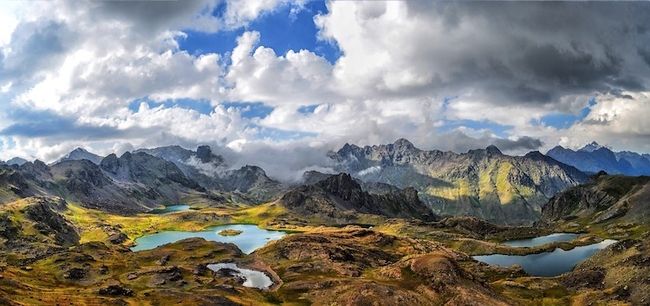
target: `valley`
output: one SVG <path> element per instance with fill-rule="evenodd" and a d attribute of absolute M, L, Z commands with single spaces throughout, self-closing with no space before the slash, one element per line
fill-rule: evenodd
<path fill-rule="evenodd" d="M 243 0 L 0 0 L 0 306 L 629 306 L 650 306 L 650 1 L 607 1 Z"/>
<path fill-rule="evenodd" d="M 416 188 L 401 188 L 377 181 L 364 181 L 348 174 L 306 173 L 303 184 L 283 185 L 255 171 L 243 176 L 237 189 L 205 184 L 205 179 L 224 180 L 177 167 L 173 162 L 141 152 L 137 159 L 121 156 L 114 167 L 100 167 L 88 160 L 67 159 L 51 166 L 34 162 L 3 168 L 3 202 L 0 209 L 0 302 L 11 305 L 93 304 L 170 305 L 367 305 L 591 305 L 594 300 L 603 305 L 642 305 L 650 300 L 647 276 L 650 271 L 647 249 L 650 242 L 647 202 L 650 179 L 646 177 L 625 177 L 601 173 L 554 195 L 540 207 L 534 224 L 497 224 L 469 215 L 439 215 L 429 207 Z M 152 197 L 105 197 L 107 193 L 118 195 L 150 190 Z M 218 173 L 233 181 L 230 170 Z M 225 162 L 216 155 L 206 160 Z M 67 171 L 52 173 L 64 166 Z M 204 181 L 198 184 L 193 174 Z"/>

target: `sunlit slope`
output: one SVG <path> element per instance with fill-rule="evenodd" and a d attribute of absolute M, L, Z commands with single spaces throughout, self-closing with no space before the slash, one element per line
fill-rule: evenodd
<path fill-rule="evenodd" d="M 450 152 L 420 150 L 403 138 L 393 144 L 362 147 L 347 145 L 337 152 L 329 156 L 337 162 L 339 171 L 346 171 L 365 181 L 389 183 L 401 187 L 413 187 L 417 189 L 423 201 L 430 205 L 434 212 L 443 215 L 467 215 L 476 216 L 492 222 L 510 224 L 530 223 L 538 219 L 541 211 L 541 206 L 556 193 L 585 181 L 586 175 L 574 168 L 558 162 L 537 152 L 532 152 L 524 156 L 510 156 L 503 154 L 494 146 L 461 154 Z"/>

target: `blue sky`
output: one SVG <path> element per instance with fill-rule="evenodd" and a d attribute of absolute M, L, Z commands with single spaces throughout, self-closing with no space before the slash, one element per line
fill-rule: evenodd
<path fill-rule="evenodd" d="M 588 100 L 587 105 L 576 114 L 570 113 L 565 113 L 557 112 L 546 115 L 542 117 L 539 123 L 544 125 L 563 129 L 571 127 L 574 124 L 582 120 L 588 116 L 593 106 L 596 105 L 596 100 L 593 96 L 592 98 Z"/>
<path fill-rule="evenodd" d="M 179 49 L 197 56 L 204 54 L 216 53 L 224 55 L 222 59 L 228 64 L 229 54 L 237 45 L 237 38 L 247 31 L 256 31 L 260 33 L 259 45 L 273 49 L 280 57 L 290 50 L 298 51 L 302 49 L 308 50 L 326 59 L 333 65 L 341 54 L 335 42 L 318 39 L 318 29 L 314 21 L 314 16 L 327 13 L 326 1 L 308 1 L 300 8 L 287 4 L 279 6 L 271 12 L 265 13 L 244 27 L 212 33 L 190 30 L 184 30 L 185 36 L 178 39 Z M 213 107 L 208 100 L 176 99 L 160 102 L 155 102 L 145 97 L 131 102 L 128 109 L 136 113 L 141 103 L 145 103 L 150 107 L 175 107 L 194 110 L 202 114 L 208 114 L 212 111 Z M 227 109 L 237 109 L 243 118 L 252 119 L 263 119 L 271 113 L 274 108 L 261 102 L 237 101 L 219 103 Z M 258 137 L 266 139 L 285 140 L 316 136 L 316 133 L 302 132 L 255 126 L 259 132 Z M 318 104 L 300 106 L 298 112 L 305 114 L 313 113 Z M 226 7 L 224 2 L 216 8 L 212 15 L 219 17 L 224 14 Z"/>
<path fill-rule="evenodd" d="M 368 144 L 389 143 L 404 136 L 420 147 L 461 152 L 497 143 L 506 144 L 512 154 L 548 149 L 558 144 L 576 148 L 594 140 L 620 150 L 649 151 L 650 67 L 646 51 L 650 37 L 626 29 L 647 29 L 650 5 L 638 3 L 615 4 L 602 2 L 586 5 L 581 3 L 505 2 L 483 6 L 461 2 L 433 2 L 428 6 L 416 1 L 308 1 L 274 0 L 262 1 L 212 0 L 137 2 L 81 2 L 60 0 L 41 2 L 0 2 L 0 111 L 0 159 L 19 156 L 53 160 L 79 145 L 103 154 L 135 147 L 180 144 L 191 146 L 209 143 L 243 150 L 265 146 L 317 147 L 325 153 L 345 143 Z M 528 22 L 551 18 L 558 21 L 553 23 Z M 516 141 L 525 137 L 536 139 L 528 142 Z"/>
<path fill-rule="evenodd" d="M 245 27 L 214 33 L 204 33 L 196 31 L 186 30 L 187 37 L 179 40 L 180 49 L 193 54 L 218 53 L 226 54 L 236 47 L 236 38 L 246 31 L 256 31 L 260 33 L 260 45 L 271 48 L 279 55 L 283 55 L 290 50 L 297 51 L 303 49 L 309 50 L 327 59 L 330 63 L 334 63 L 340 56 L 340 51 L 335 43 L 318 39 L 318 29 L 314 22 L 314 16 L 318 14 L 324 14 L 328 13 L 325 1 L 309 1 L 304 4 L 304 7 L 296 12 L 292 13 L 292 6 L 288 4 L 282 5 L 271 12 L 265 13 Z M 225 12 L 225 5 L 220 5 L 213 14 L 218 17 Z"/>

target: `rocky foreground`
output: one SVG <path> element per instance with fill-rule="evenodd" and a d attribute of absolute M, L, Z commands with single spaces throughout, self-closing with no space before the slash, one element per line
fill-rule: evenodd
<path fill-rule="evenodd" d="M 437 221 L 382 218 L 370 229 L 353 226 L 342 227 L 301 225 L 300 231 L 268 244 L 249 255 L 244 254 L 234 245 L 207 241 L 195 238 L 183 240 L 148 251 L 132 252 L 128 248 L 138 235 L 164 229 L 180 228 L 197 230 L 213 224 L 240 222 L 254 218 L 276 218 L 294 212 L 268 206 L 232 211 L 205 209 L 158 216 L 144 215 L 121 217 L 72 205 L 58 198 L 26 198 L 0 207 L 0 304 L 16 305 L 103 304 L 258 305 L 262 304 L 321 305 L 591 305 L 596 301 L 601 304 L 638 305 L 648 304 L 649 251 L 650 241 L 648 234 L 627 231 L 628 237 L 581 264 L 572 272 L 553 278 L 529 277 L 519 268 L 496 268 L 473 260 L 469 254 L 490 253 L 538 252 L 555 246 L 526 250 L 510 248 L 497 242 L 501 240 L 547 233 L 550 229 L 498 226 L 470 217 L 447 218 Z M 208 268 L 209 264 L 226 262 L 265 273 L 274 283 L 268 290 L 243 287 L 244 280 L 233 271 L 223 270 L 215 272 Z M 559 247 L 572 249 L 574 242 Z"/>
<path fill-rule="evenodd" d="M 447 303 L 456 304 L 480 303 L 506 305 L 508 300 L 494 291 L 482 275 L 494 269 L 474 261 L 467 255 L 451 250 L 436 242 L 395 236 L 360 228 L 327 229 L 323 228 L 304 233 L 297 233 L 271 243 L 247 257 L 235 245 L 211 242 L 200 239 L 187 239 L 149 251 L 131 252 L 122 242 L 110 240 L 80 243 L 79 229 L 62 214 L 66 203 L 36 197 L 14 203 L 4 210 L 1 228 L 3 250 L 0 283 L 0 300 L 6 304 L 140 304 L 231 305 L 269 303 L 328 304 L 360 305 L 369 303 L 426 305 Z M 207 269 L 207 265 L 218 262 L 231 262 L 263 272 L 275 282 L 269 291 L 243 287 L 241 278 Z"/>

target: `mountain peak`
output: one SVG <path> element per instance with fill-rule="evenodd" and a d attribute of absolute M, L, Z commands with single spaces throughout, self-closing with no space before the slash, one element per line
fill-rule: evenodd
<path fill-rule="evenodd" d="M 98 165 L 101 161 L 102 157 L 90 152 L 87 150 L 80 147 L 77 147 L 64 156 L 62 157 L 57 161 L 54 163 L 71 160 L 83 160 L 85 159 L 90 161 Z"/>
<path fill-rule="evenodd" d="M 9 165 L 15 165 L 20 166 L 28 162 L 27 160 L 19 157 L 15 157 L 6 161 L 5 163 Z"/>
<path fill-rule="evenodd" d="M 71 151 L 71 153 L 74 152 L 79 152 L 84 153 L 88 152 L 88 151 L 80 147 L 79 147 L 75 148 L 75 149 Z"/>
<path fill-rule="evenodd" d="M 354 150 L 358 148 L 359 147 L 353 144 L 345 143 L 339 150 L 337 153 L 341 155 L 342 155 L 353 152 Z"/>
<path fill-rule="evenodd" d="M 196 155 L 200 161 L 204 163 L 212 162 L 217 164 L 221 164 L 223 163 L 223 159 L 221 156 L 214 154 L 210 146 L 206 145 L 202 145 L 198 147 L 197 146 Z"/>
<path fill-rule="evenodd" d="M 545 155 L 538 151 L 530 151 L 523 157 L 534 159 L 543 159 L 546 157 Z"/>
<path fill-rule="evenodd" d="M 606 148 L 606 147 L 599 144 L 595 141 L 592 141 L 592 142 L 584 146 L 583 148 L 579 149 L 579 151 L 588 152 L 592 152 L 602 148 Z"/>
<path fill-rule="evenodd" d="M 490 146 L 486 147 L 486 151 L 491 154 L 495 154 L 502 155 L 502 152 L 494 145 L 488 145 Z"/>
<path fill-rule="evenodd" d="M 393 145 L 396 147 L 401 148 L 403 148 L 412 149 L 416 147 L 408 140 L 404 138 L 400 138 L 396 140 Z"/>

